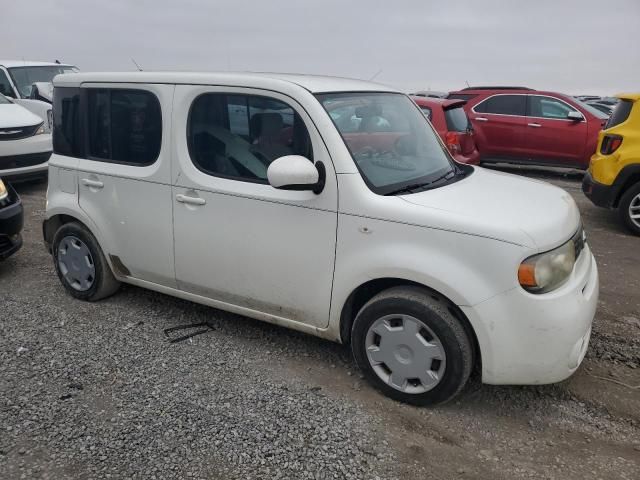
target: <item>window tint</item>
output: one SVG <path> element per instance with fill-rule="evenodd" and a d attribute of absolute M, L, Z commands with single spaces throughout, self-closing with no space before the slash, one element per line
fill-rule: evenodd
<path fill-rule="evenodd" d="M 235 95 L 208 93 L 196 98 L 191 108 L 188 124 L 188 142 L 190 154 L 193 162 L 201 170 L 212 175 L 259 183 L 267 183 L 267 169 L 270 163 L 280 157 L 288 155 L 301 155 L 313 161 L 313 156 L 309 134 L 301 118 L 290 106 L 281 101 L 259 96 Z"/>
<path fill-rule="evenodd" d="M 427 118 L 430 120 L 432 119 L 432 110 L 428 107 L 420 106 L 420 108 Z"/>
<path fill-rule="evenodd" d="M 497 95 L 487 99 L 474 107 L 474 110 L 478 113 L 502 114 L 506 115 L 524 116 L 526 108 L 526 95 Z"/>
<path fill-rule="evenodd" d="M 10 97 L 15 97 L 15 94 L 8 79 L 8 78 L 4 72 L 4 71 L 0 70 L 0 94 Z"/>
<path fill-rule="evenodd" d="M 53 112 L 53 149 L 55 153 L 66 156 L 77 157 L 81 157 L 82 153 L 80 108 L 81 104 L 80 99 L 80 88 L 66 88 L 56 87 L 54 91 Z"/>
<path fill-rule="evenodd" d="M 567 119 L 568 113 L 573 111 L 577 112 L 577 110 L 563 102 L 555 98 L 535 95 L 528 96 L 527 116 L 555 119 Z"/>
<path fill-rule="evenodd" d="M 161 148 L 162 126 L 161 110 L 159 102 L 155 95 L 150 92 L 139 90 L 107 89 L 89 89 L 88 96 L 89 156 L 95 159 L 135 165 L 149 165 L 157 159 Z"/>
<path fill-rule="evenodd" d="M 633 106 L 633 102 L 629 100 L 621 100 L 616 106 L 613 111 L 604 129 L 612 128 L 626 121 L 629 116 Z"/>
<path fill-rule="evenodd" d="M 457 132 L 466 132 L 469 128 L 469 121 L 467 115 L 462 107 L 456 107 L 445 110 L 445 117 L 448 131 Z"/>

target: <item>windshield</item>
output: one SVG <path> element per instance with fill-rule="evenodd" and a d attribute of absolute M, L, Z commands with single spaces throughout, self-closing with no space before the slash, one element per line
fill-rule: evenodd
<path fill-rule="evenodd" d="M 60 66 L 55 65 L 51 66 L 17 67 L 7 68 L 18 91 L 20 96 L 24 98 L 29 97 L 31 93 L 32 84 L 36 82 L 45 82 L 50 83 L 56 75 L 64 73 L 70 73 L 78 71 L 75 67 L 67 66 Z"/>
<path fill-rule="evenodd" d="M 376 193 L 383 195 L 423 189 L 452 177 L 458 172 L 429 123 L 416 105 L 406 95 L 391 93 L 331 93 L 316 95 L 330 116 L 341 135 L 367 185 Z"/>

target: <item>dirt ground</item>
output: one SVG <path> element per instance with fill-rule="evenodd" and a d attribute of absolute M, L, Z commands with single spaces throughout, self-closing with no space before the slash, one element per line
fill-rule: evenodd
<path fill-rule="evenodd" d="M 304 335 L 197 306 L 192 307 L 202 315 L 215 315 L 220 329 L 233 322 L 242 322 L 244 331 L 250 332 L 243 342 L 252 342 L 251 331 L 259 336 L 267 327 L 270 333 L 270 360 L 254 368 L 277 384 L 301 386 L 319 390 L 328 398 L 353 407 L 371 419 L 370 427 L 382 450 L 390 451 L 380 475 L 390 478 L 469 479 L 639 479 L 640 472 L 640 238 L 628 235 L 614 213 L 593 206 L 581 193 L 579 174 L 515 168 L 518 173 L 548 181 L 565 189 L 576 199 L 582 213 L 589 244 L 597 259 L 601 282 L 600 299 L 590 345 L 584 362 L 575 375 L 561 384 L 535 387 L 500 387 L 483 385 L 475 378 L 454 402 L 434 409 L 410 407 L 382 397 L 361 379 L 347 348 Z M 79 303 L 66 298 L 50 306 L 43 298 L 65 295 L 54 274 L 50 259 L 42 245 L 40 224 L 43 217 L 46 183 L 16 185 L 26 208 L 25 246 L 17 256 L 0 266 L 0 322 L 9 322 L 2 318 L 2 308 L 17 299 L 40 312 L 43 322 L 51 315 L 59 317 L 61 308 L 74 308 Z M 123 307 L 132 302 L 158 301 L 168 310 L 190 308 L 187 302 L 129 287 L 109 301 L 122 315 L 115 321 L 129 324 Z M 32 461 L 9 448 L 1 451 L 3 431 L 0 424 L 0 478 L 10 474 L 20 478 Z M 165 324 L 151 320 L 151 328 L 160 333 Z M 90 309 L 102 307 L 84 304 L 82 311 L 91 316 Z M 5 378 L 0 387 L 13 385 L 12 379 Z M 0 391 L 0 397 L 13 398 L 10 391 Z M 268 348 L 253 341 L 250 348 Z M 206 346 L 206 335 L 202 335 L 199 345 Z M 50 292 L 42 297 L 36 294 L 38 290 Z M 3 344 L 0 338 L 0 348 L 14 348 Z M 46 473 L 46 465 L 37 471 Z M 115 473 L 111 478 L 123 478 Z M 36 292 L 26 299 L 29 291 Z"/>

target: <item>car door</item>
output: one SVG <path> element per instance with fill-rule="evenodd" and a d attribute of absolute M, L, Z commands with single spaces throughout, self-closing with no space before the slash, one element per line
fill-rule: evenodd
<path fill-rule="evenodd" d="M 520 94 L 497 94 L 487 98 L 476 105 L 469 112 L 469 118 L 473 125 L 476 136 L 476 143 L 484 159 L 507 160 L 514 160 L 526 158 L 527 154 L 526 129 L 526 95 Z"/>
<path fill-rule="evenodd" d="M 82 89 L 82 101 L 86 106 L 86 157 L 78 162 L 79 205 L 93 221 L 103 240 L 102 247 L 118 274 L 175 288 L 175 275 L 173 257 L 172 202 L 170 180 L 170 159 L 171 103 L 174 86 L 168 85 L 141 85 L 85 84 Z"/>
<path fill-rule="evenodd" d="M 173 183 L 176 280 L 180 289 L 229 305 L 265 314 L 275 321 L 279 319 L 291 320 L 317 327 L 326 327 L 328 323 L 335 253 L 337 221 L 337 187 L 333 165 L 319 134 L 303 108 L 290 98 L 274 92 L 226 87 L 188 86 L 176 86 L 174 105 L 175 141 Z M 269 163 L 279 157 L 292 154 L 302 155 L 315 162 L 322 162 L 327 170 L 325 189 L 318 195 L 310 191 L 288 191 L 275 189 L 268 184 L 266 174 Z"/>
<path fill-rule="evenodd" d="M 563 100 L 547 95 L 527 95 L 527 141 L 531 159 L 539 163 L 546 163 L 551 165 L 568 166 L 582 166 L 587 140 L 588 129 L 586 120 L 583 114 Z M 582 120 L 574 120 L 566 117 L 571 111 L 582 115 Z"/>

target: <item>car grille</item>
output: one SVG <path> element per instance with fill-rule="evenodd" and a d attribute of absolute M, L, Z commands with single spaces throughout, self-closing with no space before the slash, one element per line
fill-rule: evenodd
<path fill-rule="evenodd" d="M 3 170 L 27 167 L 42 164 L 48 161 L 51 154 L 51 152 L 45 152 L 41 153 L 21 155 L 0 157 L 0 173 Z"/>
<path fill-rule="evenodd" d="M 16 140 L 26 138 L 34 135 L 39 128 L 40 124 L 32 126 L 24 127 L 4 128 L 0 128 L 0 141 L 12 140 Z"/>

